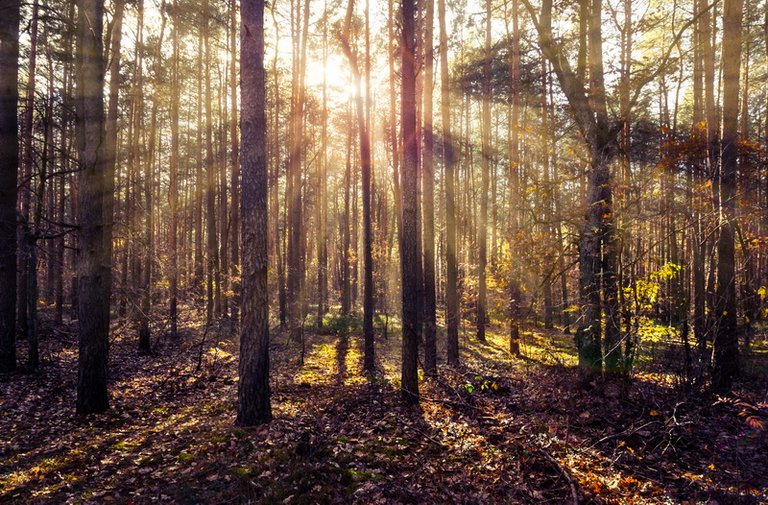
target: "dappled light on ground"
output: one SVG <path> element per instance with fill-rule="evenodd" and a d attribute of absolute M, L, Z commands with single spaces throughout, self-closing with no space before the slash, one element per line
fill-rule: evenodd
<path fill-rule="evenodd" d="M 398 390 L 400 341 L 396 331 L 377 341 L 378 373 L 369 378 L 361 376 L 361 338 L 355 331 L 325 330 L 322 335 L 306 330 L 304 364 L 300 365 L 300 344 L 277 332 L 273 339 L 273 404 L 275 419 L 270 425 L 245 430 L 233 427 L 238 342 L 227 323 L 187 330 L 179 341 L 159 340 L 153 356 L 138 356 L 127 333 L 116 339 L 112 358 L 114 407 L 105 415 L 79 420 L 73 416 L 74 372 L 73 334 L 43 341 L 50 360 L 38 375 L 19 375 L 3 383 L 1 428 L 6 435 L 0 454 L 0 484 L 3 500 L 43 503 L 247 502 L 288 503 L 513 503 L 593 501 L 599 503 L 664 503 L 717 499 L 721 503 L 758 503 L 766 499 L 765 477 L 768 473 L 765 431 L 749 427 L 734 406 L 696 393 L 685 396 L 641 370 L 630 385 L 594 384 L 590 395 L 579 387 L 571 336 L 533 326 L 524 328 L 521 360 L 507 354 L 508 341 L 502 329 L 490 332 L 486 343 L 463 339 L 462 367 L 452 369 L 440 364 L 438 378 L 423 377 L 421 408 L 402 407 Z M 751 357 L 758 367 L 761 353 Z"/>

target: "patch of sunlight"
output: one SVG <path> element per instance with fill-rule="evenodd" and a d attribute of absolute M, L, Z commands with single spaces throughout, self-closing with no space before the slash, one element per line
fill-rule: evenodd
<path fill-rule="evenodd" d="M 53 476 L 64 480 L 61 471 L 66 468 L 79 466 L 86 453 L 100 453 L 103 449 L 104 442 L 111 447 L 123 457 L 123 453 L 129 453 L 141 448 L 142 443 L 146 442 L 149 436 L 158 434 L 172 429 L 178 432 L 195 425 L 198 421 L 194 416 L 197 410 L 197 406 L 191 406 L 183 409 L 179 412 L 169 416 L 162 422 L 151 425 L 131 436 L 118 440 L 114 437 L 111 441 L 95 442 L 88 446 L 89 452 L 78 449 L 70 451 L 67 455 L 56 458 L 46 458 L 27 468 L 20 469 L 0 479 L 0 488 L 5 493 L 12 493 L 13 491 L 34 481 Z M 62 485 L 60 480 L 40 489 L 39 494 L 49 494 Z M 105 454 L 105 459 L 110 460 L 110 456 Z M 185 420 L 186 415 L 190 417 Z"/>
<path fill-rule="evenodd" d="M 637 332 L 641 342 L 660 343 L 666 343 L 679 340 L 679 331 L 675 328 L 655 321 L 645 320 Z"/>
<path fill-rule="evenodd" d="M 209 348 L 206 352 L 207 356 L 214 360 L 221 360 L 227 362 L 234 360 L 235 356 L 231 353 L 217 346 Z"/>
<path fill-rule="evenodd" d="M 337 368 L 336 358 L 337 352 L 337 345 L 333 343 L 314 344 L 306 357 L 304 364 L 297 372 L 295 378 L 296 382 L 311 384 L 324 384 L 332 381 L 334 372 Z"/>

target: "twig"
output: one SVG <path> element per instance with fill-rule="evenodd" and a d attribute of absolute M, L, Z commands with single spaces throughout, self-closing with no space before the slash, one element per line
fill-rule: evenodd
<path fill-rule="evenodd" d="M 552 456 L 548 453 L 542 449 L 538 451 L 554 465 L 556 466 L 569 485 L 572 497 L 572 505 L 578 505 L 579 503 L 578 492 L 575 484 L 573 479 L 563 466 Z"/>

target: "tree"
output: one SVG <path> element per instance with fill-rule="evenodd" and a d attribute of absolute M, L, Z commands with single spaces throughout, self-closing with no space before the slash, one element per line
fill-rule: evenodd
<path fill-rule="evenodd" d="M 485 41 L 483 67 L 482 92 L 482 120 L 481 135 L 482 139 L 481 158 L 480 214 L 477 228 L 479 248 L 478 271 L 478 294 L 476 323 L 477 327 L 477 338 L 482 342 L 486 342 L 487 298 L 487 280 L 486 276 L 487 260 L 487 237 L 489 179 L 491 155 L 491 103 L 491 70 L 492 64 L 491 41 L 491 27 L 492 11 L 491 0 L 485 0 L 486 14 Z"/>
<path fill-rule="evenodd" d="M 169 249 L 169 308 L 170 332 L 172 337 L 176 337 L 178 332 L 178 199 L 179 153 L 179 105 L 180 100 L 179 73 L 179 18 L 175 17 L 173 22 L 172 39 L 171 84 L 170 110 L 171 121 L 171 153 L 169 171 L 169 191 L 168 195 L 169 207 L 169 229 L 168 233 Z M 177 6 L 177 1 L 173 0 L 173 15 L 178 17 Z"/>
<path fill-rule="evenodd" d="M 424 146 L 422 159 L 423 245 L 424 319 L 424 363 L 425 371 L 430 374 L 435 374 L 437 369 L 436 330 L 435 248 L 434 188 L 435 184 L 434 173 L 434 141 L 432 123 L 434 77 L 433 76 L 434 50 L 433 37 L 434 15 L 434 0 L 426 0 L 424 82 L 423 110 L 424 124 L 423 132 Z"/>
<path fill-rule="evenodd" d="M 18 98 L 18 73 L 20 1 L 2 0 L 0 4 L 0 283 L 3 287 L 4 294 L 0 299 L 0 372 L 9 372 L 16 368 L 16 355 L 15 336 L 16 332 L 17 240 L 16 217 L 17 175 L 19 167 L 18 128 L 17 106 Z"/>
<path fill-rule="evenodd" d="M 112 29 L 110 46 L 109 81 L 108 101 L 105 131 L 105 140 L 104 153 L 106 170 L 105 177 L 105 192 L 110 195 L 115 194 L 115 183 L 117 160 L 118 128 L 119 100 L 120 72 L 122 40 L 122 28 L 125 4 L 124 0 L 116 0 L 115 5 L 115 11 L 112 23 Z M 105 203 L 106 226 L 110 229 L 107 235 L 111 236 L 114 224 L 114 198 L 109 198 Z M 113 246 L 111 239 L 106 244 L 107 250 L 105 254 L 111 259 Z M 106 281 L 112 286 L 112 268 L 109 272 L 110 279 Z"/>
<path fill-rule="evenodd" d="M 242 92 L 241 131 L 243 139 L 241 153 L 242 195 L 241 204 L 242 226 L 241 230 L 242 256 L 241 338 L 240 347 L 237 425 L 247 426 L 268 422 L 271 418 L 269 378 L 269 312 L 267 282 L 268 251 L 267 238 L 268 213 L 267 208 L 268 175 L 267 171 L 264 50 L 264 0 L 242 0 L 240 36 L 241 52 L 241 88 Z"/>
<path fill-rule="evenodd" d="M 438 0 L 438 13 L 440 29 L 440 60 L 442 147 L 443 151 L 445 190 L 446 197 L 445 208 L 446 234 L 446 283 L 445 287 L 446 307 L 447 353 L 447 360 L 449 364 L 457 364 L 459 360 L 458 331 L 459 321 L 459 312 L 457 282 L 458 277 L 457 254 L 455 183 L 455 153 L 454 142 L 451 132 L 451 85 L 448 64 L 448 39 L 446 23 L 445 0 Z"/>
<path fill-rule="evenodd" d="M 77 392 L 77 413 L 81 415 L 105 411 L 109 406 L 107 383 L 110 316 L 109 312 L 111 259 L 107 255 L 107 242 L 112 240 L 105 225 L 105 210 L 112 195 L 105 192 L 104 123 L 103 90 L 104 78 L 103 33 L 103 0 L 79 0 L 77 26 L 77 83 L 76 122 L 78 142 L 80 179 L 78 210 L 79 242 L 77 269 L 79 337 L 79 366 Z"/>
<path fill-rule="evenodd" d="M 418 265 L 421 259 L 419 251 L 418 204 L 418 141 L 416 117 L 416 72 L 414 59 L 416 42 L 415 33 L 415 0 L 402 0 L 401 7 L 402 32 L 401 47 L 401 122 L 403 151 L 401 180 L 402 194 L 401 267 L 402 289 L 402 330 L 403 334 L 401 375 L 403 400 L 409 404 L 418 403 L 418 346 L 420 335 L 421 321 L 417 299 L 419 292 Z"/>
<path fill-rule="evenodd" d="M 375 366 L 375 349 L 374 344 L 373 321 L 374 302 L 373 297 L 373 261 L 372 257 L 373 237 L 371 214 L 371 156 L 370 139 L 365 114 L 365 110 L 361 87 L 361 74 L 358 62 L 358 58 L 350 43 L 351 25 L 354 8 L 354 0 L 350 0 L 347 7 L 343 32 L 339 36 L 342 48 L 349 62 L 355 84 L 355 100 L 356 116 L 359 134 L 363 207 L 363 241 L 364 275 L 363 329 L 364 337 L 364 370 L 368 373 L 373 373 Z"/>
<path fill-rule="evenodd" d="M 714 389 L 722 391 L 728 390 L 739 371 L 739 357 L 737 324 L 735 253 L 734 237 L 736 200 L 736 181 L 738 169 L 738 139 L 739 79 L 741 60 L 742 28 L 743 0 L 725 0 L 723 12 L 723 92 L 721 152 L 719 225 L 720 233 L 717 245 L 718 262 L 717 269 L 717 286 L 715 310 L 716 331 L 713 347 L 713 367 L 712 376 Z"/>

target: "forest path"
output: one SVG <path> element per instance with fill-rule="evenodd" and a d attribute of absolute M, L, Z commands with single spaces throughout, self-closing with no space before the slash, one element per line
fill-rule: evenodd
<path fill-rule="evenodd" d="M 322 334 L 306 332 L 304 364 L 300 365 L 300 347 L 278 332 L 273 339 L 273 422 L 267 426 L 245 429 L 233 427 L 238 343 L 226 321 L 207 328 L 190 311 L 180 340 L 158 339 L 153 356 L 139 356 L 131 328 L 118 326 L 113 333 L 111 373 L 112 408 L 107 414 L 82 420 L 73 417 L 76 341 L 72 323 L 43 340 L 44 362 L 41 372 L 0 377 L 0 501 L 23 503 L 567 503 L 658 503 L 716 500 L 720 503 L 757 503 L 768 500 L 768 448 L 765 431 L 749 428 L 737 414 L 741 408 L 696 394 L 681 401 L 678 391 L 642 372 L 624 392 L 597 384 L 590 392 L 577 387 L 571 337 L 533 327 L 527 328 L 522 339 L 525 359 L 513 360 L 506 352 L 505 336 L 491 331 L 487 345 L 463 338 L 462 366 L 454 370 L 440 365 L 440 377 L 423 379 L 421 408 L 404 408 L 398 398 L 400 341 L 395 334 L 377 341 L 379 375 L 371 381 L 361 376 L 361 341 L 355 328 L 338 319 Z"/>

